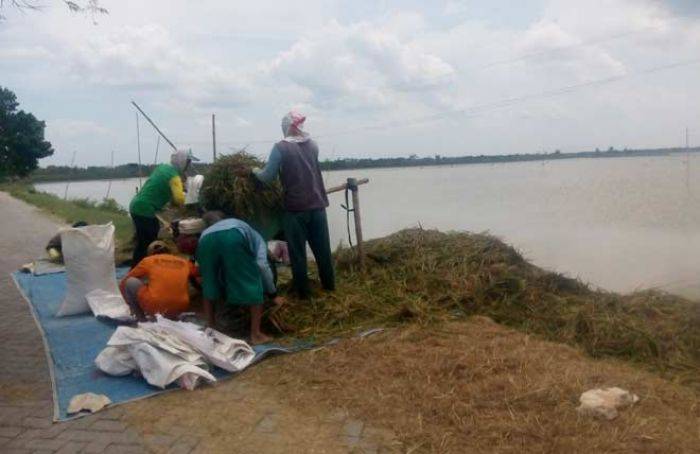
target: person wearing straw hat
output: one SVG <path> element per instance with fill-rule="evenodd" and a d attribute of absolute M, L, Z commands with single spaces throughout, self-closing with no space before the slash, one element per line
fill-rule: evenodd
<path fill-rule="evenodd" d="M 183 189 L 182 178 L 192 161 L 199 161 L 189 151 L 177 151 L 171 155 L 170 163 L 161 164 L 156 167 L 135 197 L 131 201 L 129 208 L 135 231 L 136 243 L 133 253 L 132 267 L 136 266 L 146 255 L 148 246 L 157 239 L 160 225 L 156 215 L 169 201 L 181 208 L 185 203 L 185 195 Z"/>
<path fill-rule="evenodd" d="M 163 241 L 154 241 L 147 248 L 148 256 L 139 262 L 120 282 L 120 290 L 130 308 L 139 321 L 145 321 L 146 317 L 161 314 L 166 317 L 173 319 L 190 308 L 189 294 L 189 279 L 196 277 L 197 273 L 193 263 L 187 259 L 171 254 L 170 248 Z"/>
<path fill-rule="evenodd" d="M 253 172 L 262 183 L 270 183 L 279 175 L 283 187 L 285 213 L 283 223 L 284 232 L 288 247 L 295 290 L 301 298 L 308 298 L 310 294 L 310 287 L 308 282 L 306 244 L 308 243 L 315 257 L 321 283 L 324 289 L 330 291 L 335 290 L 335 281 L 326 211 L 329 204 L 318 159 L 319 150 L 317 145 L 302 128 L 306 118 L 297 112 L 291 111 L 282 120 L 283 139 L 274 145 L 266 165 L 262 170 Z"/>

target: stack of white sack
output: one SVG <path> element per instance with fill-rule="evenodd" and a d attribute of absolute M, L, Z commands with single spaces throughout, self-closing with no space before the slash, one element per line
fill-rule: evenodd
<path fill-rule="evenodd" d="M 211 364 L 231 372 L 237 372 L 247 367 L 254 360 L 255 352 L 246 342 L 232 338 L 212 329 L 201 329 L 198 325 L 187 322 L 175 322 L 157 315 L 157 321 L 152 323 L 139 323 L 138 328 L 119 327 L 108 341 L 107 346 L 95 359 L 96 366 L 102 371 L 110 375 L 123 376 L 138 371 L 151 385 L 163 388 L 176 381 L 182 387 L 190 390 L 195 388 L 201 379 L 211 382 L 217 381 L 207 369 Z"/>

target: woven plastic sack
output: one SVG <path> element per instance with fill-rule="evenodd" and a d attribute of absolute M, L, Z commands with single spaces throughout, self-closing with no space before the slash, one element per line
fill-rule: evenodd
<path fill-rule="evenodd" d="M 116 281 L 114 253 L 114 233 L 115 229 L 112 223 L 102 225 L 92 225 L 76 228 L 69 228 L 61 230 L 62 251 L 64 258 L 67 280 L 67 289 L 66 296 L 56 315 L 59 317 L 91 312 L 86 296 L 91 291 L 100 289 L 113 294 L 119 293 Z"/>
<path fill-rule="evenodd" d="M 95 317 L 109 319 L 121 322 L 129 322 L 136 319 L 131 313 L 132 312 L 120 293 L 111 293 L 101 289 L 96 289 L 86 294 L 86 298 L 91 309 Z"/>

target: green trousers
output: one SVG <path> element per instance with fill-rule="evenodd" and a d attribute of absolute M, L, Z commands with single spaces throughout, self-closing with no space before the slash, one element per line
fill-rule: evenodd
<path fill-rule="evenodd" d="M 211 301 L 217 301 L 225 298 L 226 304 L 248 306 L 259 305 L 263 303 L 263 285 L 260 270 L 245 238 L 236 228 L 212 233 L 201 238 L 197 247 L 196 256 L 202 280 L 203 297 Z"/>
<path fill-rule="evenodd" d="M 285 236 L 288 246 L 295 290 L 303 298 L 310 296 L 310 289 L 308 279 L 306 242 L 307 241 L 316 261 L 321 282 L 324 289 L 331 291 L 335 289 L 335 278 L 330 243 L 328 224 L 325 209 L 297 212 L 286 212 L 283 223 Z"/>

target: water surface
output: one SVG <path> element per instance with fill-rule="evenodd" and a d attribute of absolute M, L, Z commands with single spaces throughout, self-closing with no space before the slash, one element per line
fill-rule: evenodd
<path fill-rule="evenodd" d="M 539 265 L 583 280 L 606 289 L 625 292 L 654 287 L 700 299 L 700 183 L 696 178 L 700 164 L 700 156 L 677 155 L 670 157 L 581 159 L 541 162 L 467 165 L 446 167 L 406 168 L 341 171 L 324 173 L 327 186 L 343 183 L 348 176 L 370 178 L 370 183 L 360 188 L 363 228 L 366 239 L 383 236 L 402 228 L 419 226 L 449 230 L 489 231 L 515 246 L 530 260 Z M 330 195 L 329 220 L 333 245 L 347 241 L 343 193 Z M 88 197 L 98 200 L 107 195 L 108 181 L 72 182 L 68 188 L 68 198 Z M 112 180 L 110 196 L 126 207 L 138 184 L 138 179 Z M 37 184 L 37 188 L 63 196 L 66 183 Z"/>

